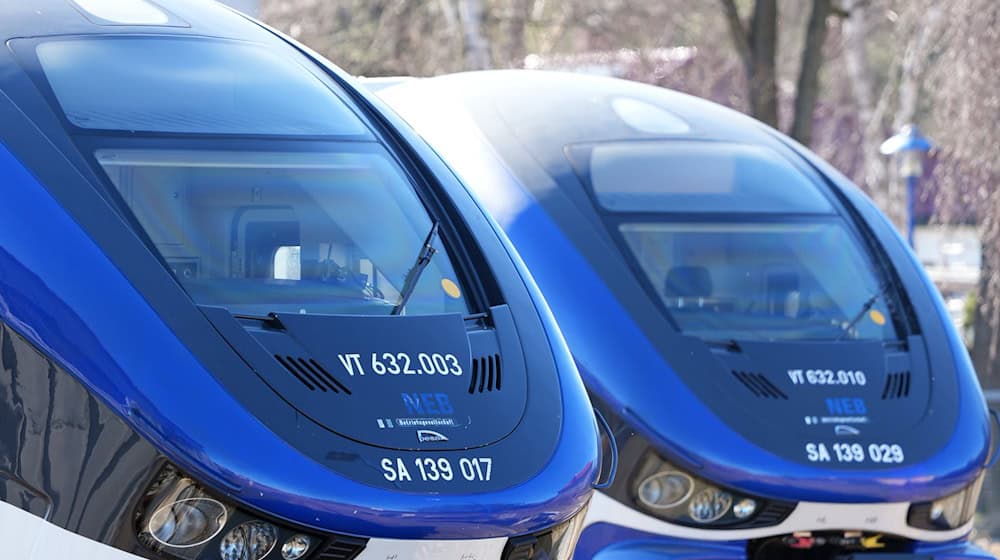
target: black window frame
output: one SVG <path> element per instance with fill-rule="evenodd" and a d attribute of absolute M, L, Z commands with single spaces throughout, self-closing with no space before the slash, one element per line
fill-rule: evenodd
<path fill-rule="evenodd" d="M 904 344 L 907 337 L 921 333 L 894 270 L 887 268 L 887 260 L 873 238 L 859 227 L 854 215 L 822 176 L 804 162 L 793 161 L 779 150 L 773 150 L 804 176 L 831 203 L 833 213 L 788 212 L 779 213 L 673 212 L 624 212 L 609 210 L 599 202 L 590 177 L 589 162 L 593 147 L 609 143 L 621 144 L 634 143 L 667 143 L 673 140 L 715 142 L 711 139 L 672 138 L 622 140 L 574 144 L 565 147 L 564 152 L 593 210 L 647 297 L 677 333 L 686 334 L 668 310 L 663 300 L 642 268 L 619 227 L 626 223 L 766 223 L 832 221 L 841 222 L 846 232 L 861 254 L 870 264 L 876 281 L 883 290 L 897 339 L 882 339 L 883 345 Z"/>
<path fill-rule="evenodd" d="M 152 33 L 103 33 L 54 35 L 11 39 L 7 44 L 9 50 L 32 82 L 88 167 L 95 192 L 118 214 L 194 305 L 199 305 L 189 294 L 126 203 L 96 158 L 98 149 L 157 149 L 165 146 L 172 149 L 230 151 L 253 146 L 257 152 L 278 146 L 316 147 L 334 145 L 371 146 L 384 152 L 405 178 L 432 221 L 440 225 L 439 240 L 451 257 L 454 271 L 469 309 L 467 318 L 488 314 L 490 306 L 500 304 L 494 271 L 479 258 L 480 248 L 468 246 L 476 241 L 442 187 L 385 128 L 389 125 L 377 114 L 369 115 L 364 109 L 375 110 L 367 104 L 360 102 L 335 76 L 308 55 L 289 45 L 301 60 L 290 61 L 302 66 L 319 80 L 359 119 L 366 129 L 364 135 L 301 135 L 128 131 L 78 127 L 69 120 L 49 83 L 35 50 L 40 43 L 64 40 L 113 40 L 121 38 L 141 38 L 145 40 L 176 38 L 242 43 L 273 48 L 265 43 L 197 34 L 156 32 Z"/>

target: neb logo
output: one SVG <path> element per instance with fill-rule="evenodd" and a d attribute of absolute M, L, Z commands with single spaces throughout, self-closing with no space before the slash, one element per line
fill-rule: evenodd
<path fill-rule="evenodd" d="M 866 406 L 864 400 L 860 398 L 827 398 L 825 400 L 829 415 L 863 415 L 867 413 Z"/>
<path fill-rule="evenodd" d="M 446 393 L 402 393 L 401 396 L 408 413 L 408 414 L 413 415 L 446 414 L 452 414 L 454 410 Z"/>

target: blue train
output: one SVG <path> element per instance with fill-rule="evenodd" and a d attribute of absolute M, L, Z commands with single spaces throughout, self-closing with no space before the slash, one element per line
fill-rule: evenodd
<path fill-rule="evenodd" d="M 37 560 L 324 560 L 445 559 L 508 560 L 569 558 L 601 469 L 597 424 L 583 384 L 553 319 L 505 237 L 436 155 L 373 96 L 352 86 L 352 79 L 304 47 L 218 4 L 191 0 L 10 0 L 0 5 L 0 274 L 0 557 Z"/>
<path fill-rule="evenodd" d="M 508 233 L 553 310 L 595 403 L 611 421 L 622 457 L 617 481 L 593 500 L 576 557 L 606 560 L 646 558 L 723 559 L 948 559 L 990 557 L 968 542 L 974 510 L 996 435 L 972 367 L 934 287 L 889 222 L 855 186 L 812 153 L 764 125 L 720 106 L 667 90 L 609 78 L 541 72 L 505 71 L 454 75 L 397 84 L 379 93 L 451 164 Z"/>

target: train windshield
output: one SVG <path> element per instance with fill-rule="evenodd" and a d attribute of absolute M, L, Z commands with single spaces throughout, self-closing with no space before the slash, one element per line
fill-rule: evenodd
<path fill-rule="evenodd" d="M 437 251 L 417 282 L 405 309 L 408 314 L 426 313 L 467 312 L 447 250 L 431 235 L 432 221 L 399 168 L 374 144 L 316 153 L 101 149 L 96 157 L 147 234 L 194 300 L 204 304 L 225 306 L 235 312 L 265 314 L 271 312 L 388 314 L 399 300 L 408 275 L 429 236 Z"/>
<path fill-rule="evenodd" d="M 98 129 L 84 140 L 112 185 L 115 196 L 196 303 L 226 307 L 234 313 L 407 314 L 468 313 L 468 306 L 448 252 L 430 215 L 405 172 L 326 81 L 297 61 L 285 59 L 258 45 L 208 39 L 164 38 L 63 39 L 40 44 L 36 53 L 67 120 L 80 129 Z M 424 265 L 419 264 L 427 243 L 436 250 Z"/>
<path fill-rule="evenodd" d="M 889 340 L 898 338 L 890 313 L 889 292 L 859 241 L 815 185 L 797 169 L 766 148 L 709 143 L 664 143 L 642 144 L 640 151 L 612 144 L 610 152 L 597 145 L 589 158 L 592 189 L 641 271 L 649 288 L 656 293 L 668 314 L 683 332 L 708 339 L 727 340 L 819 340 L 858 339 Z"/>

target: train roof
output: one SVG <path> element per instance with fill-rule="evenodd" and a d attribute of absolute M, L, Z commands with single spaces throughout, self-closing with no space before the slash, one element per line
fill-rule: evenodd
<path fill-rule="evenodd" d="M 406 82 L 378 93 L 396 105 L 421 104 L 436 99 L 438 103 L 456 103 L 456 99 L 468 105 L 477 119 L 488 113 L 502 121 L 521 144 L 541 162 L 564 161 L 563 148 L 573 144 L 657 139 L 711 140 L 788 147 L 776 133 L 761 123 L 741 113 L 693 96 L 638 82 L 576 73 L 541 71 L 505 70 L 500 71 L 468 72 Z"/>
<path fill-rule="evenodd" d="M 11 39 L 61 35 L 165 35 L 194 35 L 247 40 L 273 40 L 273 36 L 252 20 L 217 2 L 202 0 L 158 0 L 154 3 L 146 0 L 33 0 L 0 2 L 0 37 L 5 43 Z"/>

